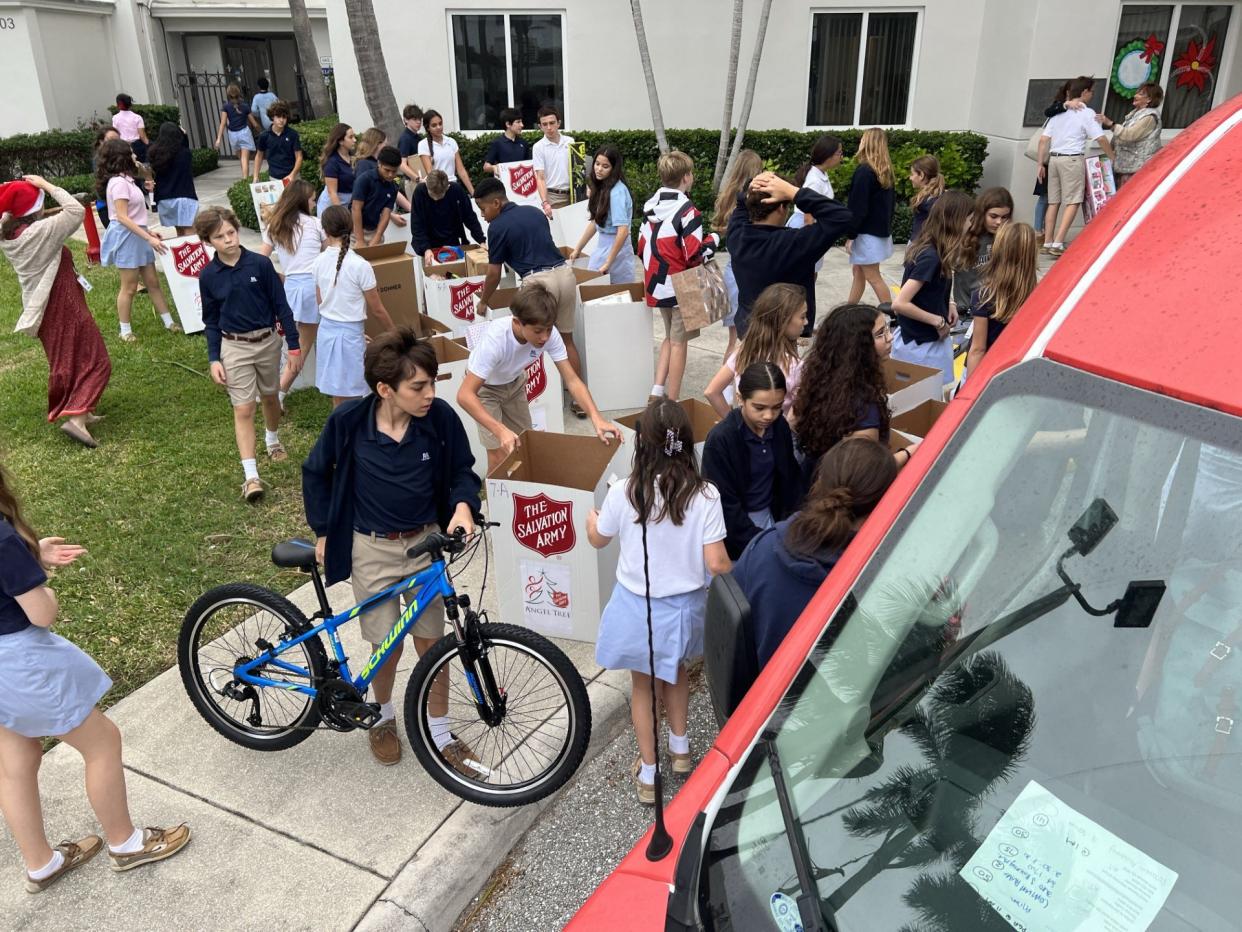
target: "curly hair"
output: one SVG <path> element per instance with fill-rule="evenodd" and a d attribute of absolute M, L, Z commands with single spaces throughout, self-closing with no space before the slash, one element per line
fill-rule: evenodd
<path fill-rule="evenodd" d="M 104 141 L 100 146 L 97 154 L 96 189 L 100 198 L 105 198 L 108 183 L 113 176 L 121 175 L 133 178 L 139 174 L 131 145 L 127 142 L 118 138 Z"/>
<path fill-rule="evenodd" d="M 879 411 L 881 436 L 888 430 L 888 400 L 881 361 L 875 349 L 873 331 L 876 321 L 883 314 L 876 307 L 864 304 L 848 304 L 837 307 L 817 329 L 811 349 L 804 361 L 793 409 L 800 447 L 809 456 L 821 456 L 854 430 L 864 409 L 874 403 Z"/>

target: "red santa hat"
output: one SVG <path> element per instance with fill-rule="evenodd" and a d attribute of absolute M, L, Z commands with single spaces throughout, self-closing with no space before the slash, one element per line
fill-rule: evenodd
<path fill-rule="evenodd" d="M 23 180 L 0 184 L 0 215 L 11 215 L 15 217 L 23 217 L 36 212 L 41 209 L 44 201 L 44 191 Z"/>

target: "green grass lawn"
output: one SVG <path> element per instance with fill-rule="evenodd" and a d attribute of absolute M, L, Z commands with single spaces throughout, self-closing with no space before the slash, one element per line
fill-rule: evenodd
<path fill-rule="evenodd" d="M 167 334 L 144 294 L 136 298 L 133 316 L 137 344 L 119 341 L 115 303 L 118 281 L 116 270 L 86 266 L 84 244 L 70 244 L 77 267 L 94 286 L 87 299 L 108 345 L 114 371 L 97 412 L 108 418 L 92 429 L 101 445 L 93 451 L 79 446 L 47 422 L 47 363 L 39 341 L 12 331 L 21 308 L 20 291 L 10 265 L 0 262 L 0 461 L 7 467 L 28 520 L 40 536 L 62 536 L 89 549 L 78 565 L 57 571 L 52 582 L 60 598 L 61 616 L 54 629 L 90 653 L 116 682 L 105 703 L 114 702 L 174 664 L 179 627 L 187 607 L 208 587 L 245 579 L 288 593 L 306 578 L 272 566 L 269 548 L 282 538 L 307 535 L 301 501 L 300 467 L 330 410 L 330 400 L 311 389 L 289 395 L 280 435 L 291 456 L 284 464 L 267 463 L 259 433 L 259 467 L 269 492 L 257 507 L 240 499 L 242 477 L 226 394 L 208 379 L 204 336 Z"/>

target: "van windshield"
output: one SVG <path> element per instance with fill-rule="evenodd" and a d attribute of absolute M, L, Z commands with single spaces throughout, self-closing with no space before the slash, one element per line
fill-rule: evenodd
<path fill-rule="evenodd" d="M 708 836 L 700 880 L 701 918 L 709 929 L 779 929 L 805 893 L 840 930 L 1169 930 L 1235 929 L 1242 864 L 1233 841 L 1242 834 L 1242 425 L 1234 418 L 1036 359 L 999 376 L 975 405 L 843 602 L 766 727 L 784 773 L 795 828 L 804 839 L 814 890 L 802 890 L 765 748 L 754 747 L 733 781 Z M 1090 606 L 1108 606 L 1137 581 L 1165 591 L 1154 614 L 1134 627 L 1117 627 L 1118 616 L 1094 616 L 1068 594 L 1056 568 L 1076 524 L 1101 498 L 1119 520 L 1088 553 L 1073 553 L 1063 564 Z"/>

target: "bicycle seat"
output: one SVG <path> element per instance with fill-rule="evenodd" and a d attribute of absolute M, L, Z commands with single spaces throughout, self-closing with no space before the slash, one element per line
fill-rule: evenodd
<path fill-rule="evenodd" d="M 285 568 L 308 569 L 315 564 L 316 560 L 314 544 L 306 539 L 296 538 L 280 542 L 274 546 L 271 552 L 271 560 L 277 566 Z"/>

